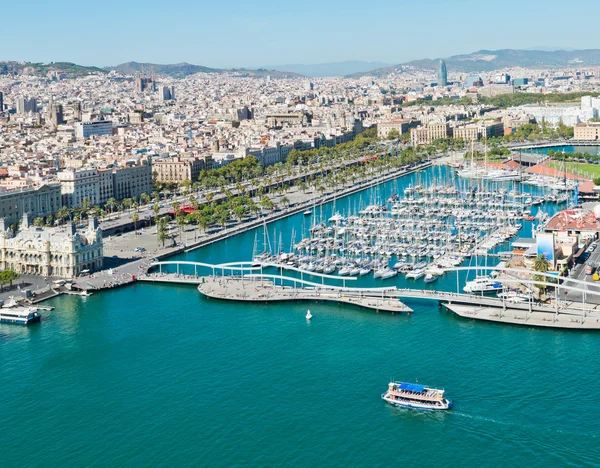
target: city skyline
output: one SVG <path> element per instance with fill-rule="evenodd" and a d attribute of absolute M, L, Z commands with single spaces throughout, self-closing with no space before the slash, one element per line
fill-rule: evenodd
<path fill-rule="evenodd" d="M 118 10 L 120 5 L 110 0 L 103 9 L 91 11 L 87 6 L 69 0 L 47 5 L 37 1 L 27 5 L 13 3 L 5 6 L 5 18 L 28 18 L 34 29 L 25 34 L 17 21 L 5 21 L 4 54 L 0 59 L 37 62 L 66 61 L 87 65 L 108 66 L 130 61 L 161 63 L 185 62 L 220 68 L 256 67 L 288 63 L 313 64 L 351 60 L 378 61 L 394 64 L 417 59 L 446 57 L 481 49 L 525 49 L 544 42 L 548 31 L 561 29 L 561 40 L 552 36 L 552 45 L 581 49 L 593 47 L 594 15 L 579 16 L 566 10 L 558 17 L 554 12 L 561 5 L 555 0 L 547 2 L 543 11 L 537 6 L 511 1 L 491 17 L 472 0 L 449 4 L 434 0 L 429 5 L 441 14 L 423 17 L 418 5 L 395 4 L 386 0 L 365 7 L 357 2 L 343 3 L 337 0 L 324 5 L 311 0 L 301 6 L 271 5 L 265 2 L 243 3 L 235 0 L 226 10 L 215 4 L 199 6 L 186 0 L 170 11 L 158 2 L 132 2 L 128 11 Z M 52 25 L 55 31 L 66 31 L 66 36 L 80 38 L 66 46 L 64 34 L 48 35 L 42 25 Z M 580 6 L 592 11 L 599 8 L 595 2 L 584 0 Z M 410 42 L 410 49 L 402 45 L 410 38 L 421 38 Z M 89 28 L 91 16 L 97 26 Z"/>

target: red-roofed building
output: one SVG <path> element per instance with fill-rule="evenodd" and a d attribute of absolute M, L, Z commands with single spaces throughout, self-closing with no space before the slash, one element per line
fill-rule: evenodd
<path fill-rule="evenodd" d="M 579 200 L 584 201 L 592 202 L 598 200 L 598 196 L 600 192 L 600 188 L 595 185 L 593 181 L 588 181 L 578 186 L 578 196 Z"/>
<path fill-rule="evenodd" d="M 518 170 L 521 166 L 517 161 L 513 160 L 509 160 L 503 164 L 507 169 L 516 170 Z"/>

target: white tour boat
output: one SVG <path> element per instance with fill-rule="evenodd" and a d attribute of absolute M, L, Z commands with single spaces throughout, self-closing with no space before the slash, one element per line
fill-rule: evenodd
<path fill-rule="evenodd" d="M 444 397 L 444 390 L 430 388 L 423 385 L 400 382 L 390 382 L 387 391 L 380 396 L 383 400 L 392 405 L 425 410 L 449 410 L 453 405 L 452 401 Z"/>

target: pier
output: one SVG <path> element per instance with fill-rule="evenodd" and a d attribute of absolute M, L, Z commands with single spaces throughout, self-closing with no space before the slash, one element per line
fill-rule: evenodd
<path fill-rule="evenodd" d="M 377 311 L 412 314 L 412 309 L 402 301 L 409 300 L 426 300 L 435 301 L 462 318 L 532 326 L 578 329 L 600 330 L 600 304 L 585 299 L 600 296 L 600 291 L 586 289 L 585 282 L 569 278 L 562 278 L 575 286 L 506 276 L 495 278 L 497 282 L 537 285 L 544 284 L 555 289 L 554 298 L 545 302 L 531 300 L 518 302 L 510 299 L 481 294 L 471 294 L 423 289 L 389 287 L 373 288 L 364 288 L 348 286 L 347 282 L 357 281 L 356 277 L 339 276 L 308 272 L 298 268 L 273 263 L 249 262 L 235 262 L 215 265 L 201 262 L 177 261 L 154 262 L 150 266 L 160 270 L 138 277 L 139 282 L 147 282 L 196 285 L 201 294 L 209 298 L 243 302 L 265 303 L 286 301 L 329 302 L 352 305 Z M 584 302 L 561 300 L 560 290 L 584 293 Z M 555 279 L 552 274 L 505 268 L 504 273 L 522 274 L 527 273 Z M 474 270 L 494 270 L 498 267 L 476 267 L 447 268 L 444 272 L 454 272 Z M 210 269 L 213 274 L 206 276 L 199 275 L 199 268 Z M 176 272 L 162 272 L 163 266 L 176 267 Z M 280 274 L 266 274 L 264 269 L 279 269 Z M 305 280 L 305 276 L 320 278 L 321 283 Z M 324 283 L 326 279 L 343 283 L 338 286 Z M 193 267 L 193 274 L 185 274 L 185 268 Z M 291 276 L 293 271 L 301 277 Z"/>
<path fill-rule="evenodd" d="M 600 315 L 597 311 L 594 315 L 586 316 L 579 316 L 553 313 L 551 310 L 530 312 L 520 309 L 510 308 L 505 310 L 493 307 L 476 307 L 454 304 L 445 304 L 445 307 L 457 315 L 467 319 L 473 319 L 496 322 L 498 323 L 540 327 L 578 329 L 589 330 L 600 330 Z"/>
<path fill-rule="evenodd" d="M 264 303 L 288 301 L 301 301 L 317 303 L 322 302 L 334 302 L 340 304 L 352 305 L 381 312 L 402 313 L 410 314 L 412 310 L 398 299 L 393 288 L 369 289 L 358 288 L 352 289 L 313 286 L 313 287 L 298 288 L 289 286 L 277 286 L 271 281 L 262 278 L 228 277 L 210 277 L 201 277 L 201 282 L 198 288 L 199 292 L 208 298 L 246 302 L 260 302 Z"/>

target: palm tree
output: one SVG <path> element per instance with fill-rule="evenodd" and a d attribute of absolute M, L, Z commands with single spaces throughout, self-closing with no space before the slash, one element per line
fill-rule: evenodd
<path fill-rule="evenodd" d="M 128 210 L 132 207 L 133 201 L 132 203 L 132 199 L 128 198 L 124 198 L 122 202 L 124 208 Z"/>
<path fill-rule="evenodd" d="M 289 209 L 290 202 L 289 198 L 287 196 L 283 196 L 281 199 L 281 203 L 285 204 Z"/>
<path fill-rule="evenodd" d="M 137 213 L 133 213 L 132 218 L 132 219 L 134 223 L 134 232 L 138 231 L 137 230 L 137 223 L 139 220 L 139 214 Z"/>
<path fill-rule="evenodd" d="M 176 223 L 178 227 L 179 231 L 179 234 L 180 242 L 182 241 L 182 237 L 183 227 L 185 224 L 186 219 L 184 215 L 181 211 L 177 213 L 176 218 Z"/>
<path fill-rule="evenodd" d="M 69 218 L 70 212 L 70 211 L 66 206 L 62 206 L 64 207 L 60 208 L 57 214 L 60 223 L 64 222 L 65 219 Z"/>
<path fill-rule="evenodd" d="M 118 204 L 116 199 L 113 197 L 112 197 L 108 199 L 105 205 L 108 211 L 109 210 L 111 214 L 114 212 L 115 206 L 116 208 Z"/>
<path fill-rule="evenodd" d="M 534 259 L 533 267 L 536 272 L 543 273 L 548 273 L 550 266 L 550 264 L 546 258 L 543 254 L 538 254 L 535 260 Z M 542 275 L 535 274 L 533 277 L 534 281 L 539 281 L 548 282 L 546 277 Z M 540 292 L 545 290 L 548 287 L 544 284 L 535 284 L 540 290 Z"/>
<path fill-rule="evenodd" d="M 169 218 L 166 216 L 157 219 L 157 238 L 158 242 L 161 242 L 163 247 L 164 247 L 165 242 L 168 238 L 168 229 L 167 231 L 168 222 Z"/>

